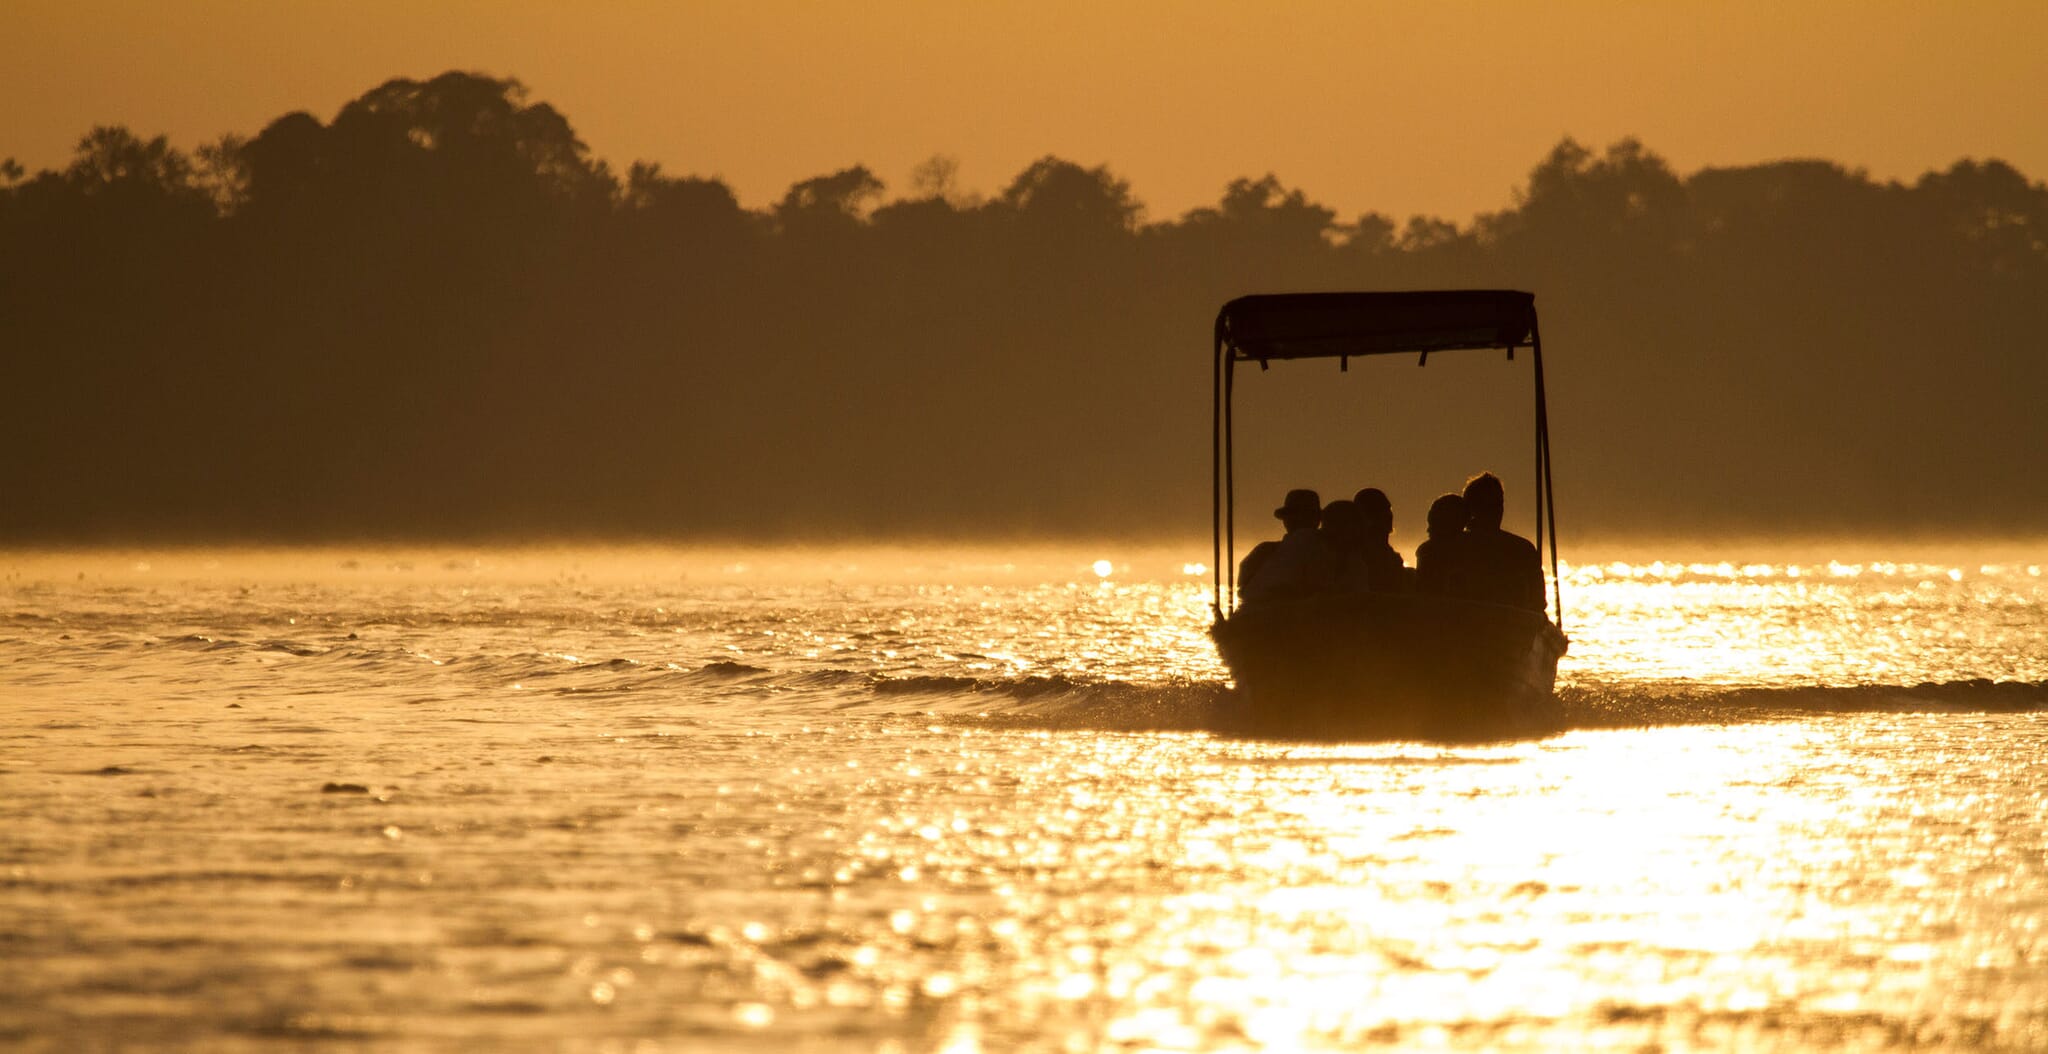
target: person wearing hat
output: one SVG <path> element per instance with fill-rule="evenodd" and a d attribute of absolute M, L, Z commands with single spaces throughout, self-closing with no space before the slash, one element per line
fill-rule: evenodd
<path fill-rule="evenodd" d="M 1282 505 L 1273 513 L 1286 530 L 1282 540 L 1260 542 L 1241 562 L 1238 580 L 1240 595 L 1246 605 L 1311 594 L 1321 590 L 1334 576 L 1334 559 L 1318 529 L 1323 513 L 1318 493 L 1310 489 L 1289 490 Z"/>

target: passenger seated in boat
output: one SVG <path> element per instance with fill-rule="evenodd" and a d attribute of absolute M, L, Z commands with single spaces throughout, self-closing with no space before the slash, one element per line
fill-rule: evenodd
<path fill-rule="evenodd" d="M 1334 575 L 1334 559 L 1318 529 L 1322 514 L 1319 495 L 1311 489 L 1289 490 L 1282 506 L 1273 512 L 1286 529 L 1282 540 L 1261 542 L 1241 562 L 1238 579 L 1240 595 L 1246 606 L 1321 592 Z"/>
<path fill-rule="evenodd" d="M 1500 528 L 1504 507 L 1504 489 L 1500 480 L 1488 471 L 1469 479 L 1462 494 L 1470 518 L 1464 532 L 1461 559 L 1466 594 L 1472 599 L 1543 611 L 1546 605 L 1540 557 L 1531 541 Z"/>
<path fill-rule="evenodd" d="M 1427 538 L 1417 548 L 1416 588 L 1419 593 L 1448 596 L 1464 594 L 1461 560 L 1465 529 L 1469 516 L 1464 499 L 1460 494 L 1446 493 L 1433 500 L 1427 514 Z"/>
<path fill-rule="evenodd" d="M 1415 588 L 1414 572 L 1406 567 L 1400 553 L 1392 547 L 1389 541 L 1393 528 L 1393 515 L 1390 501 L 1383 491 L 1369 487 L 1356 492 L 1353 502 L 1362 517 L 1363 533 L 1355 550 L 1364 562 L 1367 576 L 1367 588 L 1377 591 L 1404 592 Z"/>
<path fill-rule="evenodd" d="M 1367 522 L 1364 512 L 1353 502 L 1340 499 L 1329 503 L 1322 509 L 1321 534 L 1331 557 L 1331 577 L 1327 584 L 1331 590 L 1341 593 L 1361 593 L 1371 589 L 1370 570 L 1364 552 L 1368 539 Z"/>

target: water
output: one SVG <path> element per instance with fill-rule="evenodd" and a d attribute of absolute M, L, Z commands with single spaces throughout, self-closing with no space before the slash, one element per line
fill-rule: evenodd
<path fill-rule="evenodd" d="M 1876 559 L 1847 552 L 1587 562 L 1565 584 L 1573 649 L 1559 670 L 1573 729 L 1545 740 L 1481 746 L 1267 742 L 1229 737 L 1223 675 L 1204 636 L 1208 580 L 1189 551 L 219 551 L 0 555 L 0 1047 L 15 1049 L 1097 1050 L 2043 1049 L 2048 1039 L 2048 547 L 2023 545 Z"/>

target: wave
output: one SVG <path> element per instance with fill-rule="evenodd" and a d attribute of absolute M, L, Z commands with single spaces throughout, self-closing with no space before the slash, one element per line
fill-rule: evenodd
<path fill-rule="evenodd" d="M 261 642 L 255 647 L 262 651 L 283 653 L 301 657 L 321 656 L 329 653 L 334 649 L 287 640 L 275 639 Z"/>
<path fill-rule="evenodd" d="M 207 651 L 229 650 L 246 646 L 245 642 L 231 638 L 218 638 L 201 634 L 187 634 L 166 638 L 156 642 L 164 647 L 180 650 Z M 143 641 L 144 647 L 153 642 Z"/>
<path fill-rule="evenodd" d="M 752 677 L 771 673 L 766 668 L 729 660 L 720 660 L 705 665 L 687 673 L 702 677 L 725 678 Z"/>
<path fill-rule="evenodd" d="M 1011 678 L 976 678 L 934 675 L 893 676 L 873 676 L 870 688 L 878 696 L 924 698 L 943 704 L 932 712 L 958 721 L 987 725 L 1120 731 L 1194 731 L 1218 727 L 1233 709 L 1234 700 L 1226 686 L 1217 683 L 1185 682 L 1150 683 L 1114 680 L 1089 680 L 1057 674 Z"/>

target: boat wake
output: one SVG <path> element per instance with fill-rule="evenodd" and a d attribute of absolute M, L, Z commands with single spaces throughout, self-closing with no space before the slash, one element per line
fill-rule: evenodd
<path fill-rule="evenodd" d="M 872 687 L 879 695 L 931 703 L 931 713 L 957 722 L 1003 727 L 1113 731 L 1204 731 L 1225 725 L 1236 711 L 1235 698 L 1225 686 L 1213 683 L 1185 682 L 1151 683 L 1111 680 L 1089 681 L 1060 675 L 981 679 L 928 676 L 877 679 Z"/>
<path fill-rule="evenodd" d="M 1011 729 L 1239 734 L 1247 714 L 1237 693 L 1215 680 L 1126 677 L 1068 673 L 1008 675 L 914 665 L 881 670 L 756 658 L 674 663 L 515 648 L 500 651 L 454 648 L 429 652 L 413 639 L 367 640 L 352 633 L 274 637 L 263 634 L 182 633 L 71 642 L 18 679 L 24 684 L 61 684 L 118 656 L 124 664 L 153 663 L 163 683 L 183 685 L 226 662 L 280 687 L 361 684 L 366 678 L 408 699 L 459 699 L 470 693 L 514 690 L 589 705 L 647 706 L 652 712 L 699 715 L 708 707 L 734 718 L 744 714 L 808 723 L 824 715 Z M 2007 714 L 2048 711 L 2048 681 L 1978 677 L 1895 685 L 1735 685 L 1667 680 L 1573 680 L 1556 689 L 1564 730 L 1763 722 L 1866 713 Z"/>
<path fill-rule="evenodd" d="M 1573 685 L 1558 689 L 1566 729 L 1605 729 L 1708 724 L 1739 724 L 1853 713 L 2023 713 L 2048 711 L 2048 681 L 1965 680 L 1905 685 L 1754 687 L 1679 684 Z M 999 679 L 918 676 L 874 679 L 870 688 L 878 697 L 915 705 L 918 712 L 953 722 L 999 727 L 1117 731 L 1235 731 L 1243 725 L 1236 694 L 1219 684 L 1189 682 L 1154 684 L 1123 681 L 1086 681 L 1057 676 Z"/>
<path fill-rule="evenodd" d="M 1573 728 L 1600 728 L 1709 723 L 1735 723 L 1849 713 L 2015 713 L 2048 711 L 2048 681 L 2024 681 L 1975 678 L 1907 685 L 1792 686 L 1741 687 L 1674 684 L 1560 687 L 1558 694 Z"/>

